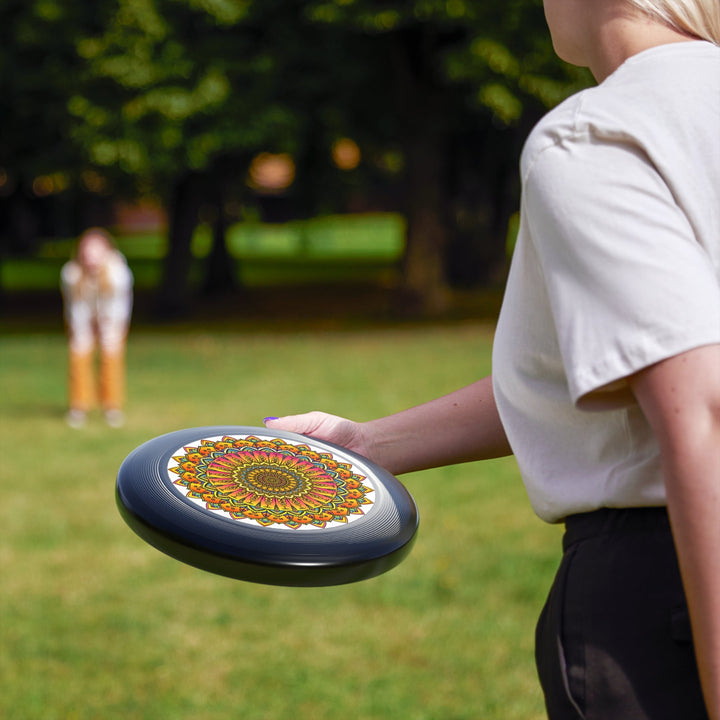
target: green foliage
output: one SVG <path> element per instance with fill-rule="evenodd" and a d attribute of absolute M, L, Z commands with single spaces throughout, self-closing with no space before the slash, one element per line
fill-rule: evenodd
<path fill-rule="evenodd" d="M 70 100 L 69 108 L 77 120 L 74 135 L 96 165 L 111 169 L 118 166 L 124 172 L 168 182 L 186 169 L 204 170 L 215 156 L 260 148 L 278 135 L 287 135 L 287 127 L 294 123 L 292 116 L 269 93 L 276 68 L 273 61 L 245 23 L 251 3 L 186 0 L 121 0 L 100 33 L 83 39 L 78 45 L 78 51 L 88 64 L 86 91 Z M 83 122 L 86 117 L 93 118 L 94 122 Z"/>
<path fill-rule="evenodd" d="M 290 589 L 250 585 L 203 573 L 167 558 L 137 539 L 118 516 L 113 496 L 116 471 L 126 454 L 148 438 L 183 427 L 217 424 L 259 424 L 263 416 L 320 407 L 362 419 L 399 409 L 470 381 L 489 370 L 491 329 L 480 326 L 275 335 L 238 319 L 237 332 L 150 332 L 137 327 L 130 336 L 128 424 L 120 430 L 108 430 L 96 415 L 81 432 L 63 424 L 65 342 L 60 334 L 4 336 L 0 356 L 0 432 L 3 442 L 0 566 L 0 678 L 0 715 L 15 720 L 157 720 L 224 720 L 228 718 L 326 720 L 340 716 L 361 720 L 541 720 L 544 716 L 532 658 L 532 630 L 559 555 L 558 531 L 533 518 L 512 459 L 456 467 L 404 477 L 420 507 L 421 525 L 417 543 L 404 563 L 386 575 L 360 584 L 324 589 Z"/>
<path fill-rule="evenodd" d="M 12 177 L 43 175 L 54 193 L 74 184 L 109 196 L 147 194 L 159 199 L 169 210 L 170 253 L 161 292 L 163 309 L 177 313 L 188 304 L 188 242 L 201 211 L 211 208 L 220 240 L 226 223 L 240 218 L 251 204 L 261 205 L 246 183 L 251 160 L 261 152 L 290 154 L 295 164 L 295 179 L 284 198 L 283 217 L 307 217 L 346 211 L 350 206 L 390 209 L 407 217 L 407 251 L 403 267 L 403 287 L 428 313 L 442 310 L 448 256 L 474 241 L 473 261 L 453 259 L 454 266 L 478 267 L 461 282 L 472 283 L 491 276 L 502 253 L 507 216 L 517 205 L 517 184 L 508 180 L 517 167 L 518 141 L 542 111 L 588 83 L 588 74 L 562 64 L 553 54 L 539 0 L 482 3 L 463 0 L 125 0 L 98 0 L 94 3 L 8 0 L 0 10 L 0 68 L 5 86 L 0 94 L 0 171 Z M 352 138 L 360 148 L 361 163 L 348 173 L 333 164 L 331 149 L 339 138 Z M 217 288 L 224 282 L 221 239 L 203 286 Z"/>
<path fill-rule="evenodd" d="M 420 0 L 383 3 L 380 10 L 371 2 L 359 0 L 309 2 L 306 12 L 316 22 L 353 27 L 364 33 L 389 34 L 419 26 L 427 28 L 429 34 L 435 36 L 436 42 L 425 46 L 426 51 L 435 51 L 432 57 L 437 81 L 452 86 L 458 84 L 467 92 L 470 103 L 490 111 L 498 122 L 508 125 L 517 122 L 525 111 L 528 99 L 538 100 L 548 108 L 589 83 L 588 73 L 563 65 L 554 55 L 542 13 L 542 3 L 537 0 L 515 0 L 504 3 L 473 3 L 462 0 Z"/>
<path fill-rule="evenodd" d="M 83 30 L 83 20 L 76 4 L 67 4 L 54 0 L 37 0 L 33 2 L 6 0 L 0 10 L 0 168 L 29 175 L 55 172 L 77 165 L 76 149 L 63 143 L 70 127 L 64 106 L 65 100 L 77 85 L 81 62 L 74 50 L 74 42 Z"/>
<path fill-rule="evenodd" d="M 186 169 L 204 170 L 218 156 L 269 150 L 297 151 L 306 142 L 309 122 L 324 125 L 330 139 L 349 129 L 388 145 L 388 123 L 397 123 L 388 111 L 398 90 L 386 41 L 420 30 L 424 39 L 418 49 L 436 84 L 444 88 L 455 114 L 463 107 L 491 113 L 500 124 L 517 123 L 531 99 L 550 106 L 586 83 L 588 76 L 565 66 L 553 57 L 538 0 L 516 0 L 500 4 L 472 3 L 465 0 L 404 0 L 379 4 L 365 0 L 103 0 L 93 4 L 8 0 L 0 12 L 0 66 L 3 82 L 0 111 L 0 166 L 32 168 L 48 172 L 87 162 L 111 173 L 145 176 L 161 184 Z M 396 126 L 389 137 L 404 132 Z"/>

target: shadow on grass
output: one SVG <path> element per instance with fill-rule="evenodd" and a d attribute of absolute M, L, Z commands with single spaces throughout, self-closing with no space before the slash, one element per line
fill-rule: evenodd
<path fill-rule="evenodd" d="M 252 288 L 212 297 L 197 296 L 183 313 L 158 315 L 155 293 L 147 290 L 136 291 L 132 324 L 134 332 L 145 329 L 179 331 L 185 330 L 275 332 L 346 330 L 425 324 L 452 324 L 470 321 L 495 322 L 500 308 L 502 288 L 451 292 L 446 311 L 430 316 L 419 313 L 415 304 L 402 297 L 396 290 L 369 283 L 340 283 Z M 6 292 L 0 298 L 0 334 L 54 333 L 63 331 L 62 300 L 59 290 L 47 291 Z"/>

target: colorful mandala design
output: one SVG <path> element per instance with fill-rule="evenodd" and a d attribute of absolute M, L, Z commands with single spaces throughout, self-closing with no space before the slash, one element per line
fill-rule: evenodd
<path fill-rule="evenodd" d="M 295 445 L 280 439 L 262 439 L 254 436 L 240 437 L 224 436 L 220 438 L 203 439 L 199 443 L 179 449 L 168 465 L 168 470 L 179 476 L 175 482 L 189 498 L 204 504 L 207 509 L 226 512 L 235 519 L 255 522 L 265 527 L 280 526 L 291 528 L 325 528 L 335 523 L 347 523 L 365 514 L 364 506 L 371 505 L 373 501 L 366 496 L 374 490 L 365 477 L 354 472 L 352 465 L 337 461 L 331 454 L 318 452 L 305 445 Z"/>

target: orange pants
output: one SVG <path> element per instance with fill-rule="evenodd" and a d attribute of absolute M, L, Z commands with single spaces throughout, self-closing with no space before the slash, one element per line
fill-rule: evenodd
<path fill-rule="evenodd" d="M 95 361 L 95 351 L 79 352 L 71 349 L 69 355 L 69 408 L 87 412 L 99 401 L 103 410 L 119 410 L 123 408 L 125 400 L 125 346 L 109 351 L 101 349 L 99 364 L 99 386 L 96 382 Z"/>

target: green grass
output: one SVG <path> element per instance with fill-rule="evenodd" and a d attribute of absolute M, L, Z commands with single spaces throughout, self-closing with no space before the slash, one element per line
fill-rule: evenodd
<path fill-rule="evenodd" d="M 396 279 L 397 264 L 404 250 L 405 224 L 401 216 L 391 213 L 374 214 L 331 216 L 289 222 L 284 224 L 238 223 L 228 228 L 226 242 L 230 255 L 237 264 L 237 277 L 247 287 L 300 283 L 370 281 L 381 282 Z M 43 242 L 32 257 L 6 257 L 0 264 L 0 287 L 7 291 L 47 290 L 58 287 L 61 266 L 73 255 L 75 239 L 55 239 Z M 136 288 L 155 288 L 160 281 L 162 270 L 161 263 L 167 251 L 167 236 L 159 232 L 116 236 L 117 245 L 127 258 L 135 277 Z M 192 248 L 194 260 L 193 273 L 195 282 L 202 276 L 204 260 L 211 246 L 211 228 L 201 224 L 194 234 Z"/>
<path fill-rule="evenodd" d="M 364 419 L 411 405 L 472 380 L 489 370 L 490 330 L 476 324 L 453 327 L 294 334 L 161 333 L 137 329 L 130 338 L 128 424 L 110 431 L 95 416 L 84 430 L 74 431 L 63 424 L 65 345 L 61 334 L 0 337 L 0 528 L 0 716 L 18 720 L 224 720 L 325 719 L 341 717 L 358 720 L 539 720 L 544 717 L 532 659 L 532 632 L 559 554 L 559 532 L 533 517 L 512 459 L 453 467 L 404 477 L 420 507 L 421 527 L 412 554 L 387 575 L 353 585 L 321 589 L 291 589 L 248 584 L 204 573 L 167 558 L 138 539 L 121 521 L 114 504 L 114 477 L 126 453 L 149 438 L 183 427 L 216 424 L 260 425 L 262 417 L 319 408 Z"/>
<path fill-rule="evenodd" d="M 236 263 L 236 276 L 240 284 L 245 288 L 278 287 L 290 284 L 296 285 L 364 283 L 387 285 L 397 281 L 398 271 L 396 263 L 371 258 L 351 259 L 298 256 L 294 258 L 250 257 Z M 52 258 L 8 258 L 0 263 L 0 288 L 8 292 L 59 290 L 61 270 L 64 260 Z M 162 278 L 162 264 L 159 260 L 148 258 L 137 258 L 128 261 L 134 276 L 135 289 L 152 290 L 158 287 Z M 191 283 L 197 287 L 202 281 L 205 269 L 201 258 L 195 258 L 191 267 Z"/>

